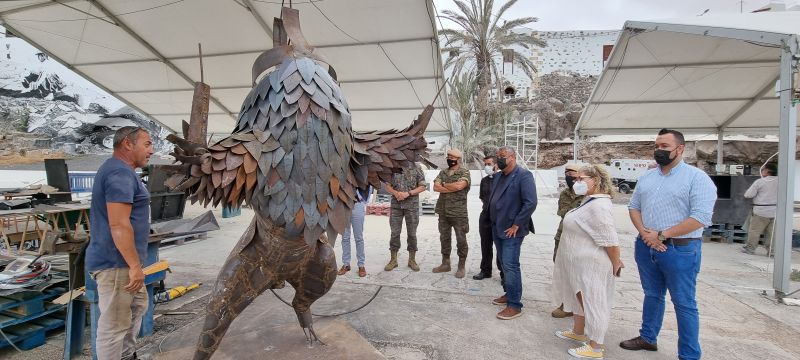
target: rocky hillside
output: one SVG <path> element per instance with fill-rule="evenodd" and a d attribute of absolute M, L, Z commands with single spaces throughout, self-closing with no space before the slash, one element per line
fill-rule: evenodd
<path fill-rule="evenodd" d="M 168 152 L 171 146 L 163 140 L 169 132 L 158 124 L 126 106 L 111 96 L 36 50 L 20 39 L 14 38 L 0 38 L 0 47 L 3 51 L 0 63 L 0 156 L 5 163 L 13 163 L 16 157 L 27 157 L 39 153 L 63 152 L 67 155 L 108 153 L 111 149 L 113 132 L 123 126 L 140 126 L 146 128 L 153 135 L 156 152 Z"/>
<path fill-rule="evenodd" d="M 607 163 L 612 159 L 653 159 L 653 141 L 607 142 L 596 142 L 588 141 L 580 146 L 580 157 L 583 161 L 593 163 Z M 770 141 L 732 141 L 724 141 L 723 151 L 725 163 L 747 165 L 758 167 L 778 151 L 778 143 Z M 573 144 L 569 142 L 540 142 L 538 158 L 540 168 L 550 168 L 562 165 L 573 158 Z M 711 171 L 716 163 L 716 151 L 717 141 L 687 141 L 684 158 L 688 163 L 695 164 L 699 167 Z M 800 151 L 795 155 L 800 157 Z"/>
<path fill-rule="evenodd" d="M 519 99 L 510 102 L 515 111 L 514 117 L 519 118 L 539 119 L 539 136 L 541 140 L 559 140 L 572 138 L 573 132 L 585 104 L 596 81 L 596 77 L 560 72 L 554 72 L 540 77 L 535 81 L 536 89 L 536 95 L 531 102 Z"/>
<path fill-rule="evenodd" d="M 153 135 L 156 152 L 168 152 L 171 147 L 164 139 L 169 132 L 156 123 L 128 107 L 123 108 L 110 114 L 102 105 L 93 103 L 86 109 L 71 101 L 24 97 L 16 97 L 0 96 L 0 136 L 8 136 L 13 139 L 38 138 L 42 140 L 34 143 L 12 141 L 1 145 L 0 153 L 9 151 L 13 153 L 32 150 L 61 150 L 68 154 L 91 154 L 110 152 L 112 145 L 111 138 L 115 130 L 123 126 L 140 126 L 146 129 Z M 29 134 L 31 136 L 19 136 L 15 133 Z"/>

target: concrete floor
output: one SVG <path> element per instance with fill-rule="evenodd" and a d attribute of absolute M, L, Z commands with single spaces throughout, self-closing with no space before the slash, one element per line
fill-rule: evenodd
<path fill-rule="evenodd" d="M 436 215 L 422 216 L 418 230 L 420 272 L 416 273 L 404 266 L 408 253 L 401 251 L 401 267 L 390 272 L 382 271 L 388 257 L 388 216 L 367 216 L 365 227 L 366 266 L 369 276 L 360 279 L 354 271 L 339 277 L 330 293 L 314 304 L 314 312 L 322 314 L 336 313 L 356 308 L 365 302 L 380 288 L 380 294 L 364 309 L 342 317 L 389 359 L 489 359 L 503 357 L 515 359 L 546 358 L 570 358 L 565 351 L 573 345 L 557 338 L 551 333 L 571 326 L 571 319 L 552 319 L 549 292 L 552 273 L 552 237 L 559 221 L 555 215 L 556 199 L 542 198 L 534 215 L 537 233 L 526 238 L 522 253 L 524 316 L 511 321 L 500 321 L 493 316 L 501 309 L 491 304 L 491 299 L 502 294 L 498 276 L 480 282 L 471 279 L 480 261 L 477 222 L 480 206 L 476 191 L 470 191 L 469 277 L 457 280 L 452 274 L 433 274 L 430 270 L 440 262 Z M 742 359 L 763 358 L 800 359 L 800 308 L 780 305 L 760 293 L 765 290 L 771 294 L 771 261 L 764 256 L 752 256 L 741 253 L 737 244 L 706 243 L 698 288 L 698 299 L 701 316 L 701 338 L 706 359 Z M 669 303 L 657 353 L 628 352 L 617 347 L 617 342 L 637 335 L 640 323 L 642 295 L 632 248 L 635 229 L 631 226 L 625 205 L 615 205 L 615 216 L 623 245 L 622 254 L 626 267 L 618 284 L 611 326 L 607 338 L 607 358 L 642 359 L 667 359 L 677 357 L 677 326 Z M 245 209 L 240 218 L 220 219 L 222 230 L 210 234 L 207 240 L 162 250 L 162 257 L 170 261 L 173 272 L 168 280 L 175 285 L 201 280 L 207 285 L 190 296 L 199 297 L 210 291 L 219 266 L 251 218 L 251 212 Z M 277 301 L 271 293 L 266 293 L 241 316 L 263 316 L 265 321 L 295 323 L 294 315 L 291 309 Z M 277 292 L 289 300 L 293 291 L 288 288 Z M 800 252 L 793 255 L 795 267 L 800 267 Z M 341 260 L 341 245 L 336 243 L 337 259 Z M 297 328 L 296 336 L 302 340 L 302 332 Z M 183 303 L 168 304 L 177 308 Z M 405 232 L 401 238 L 405 248 Z"/>
<path fill-rule="evenodd" d="M 500 308 L 491 304 L 491 299 L 502 294 L 498 276 L 482 281 L 471 280 L 480 260 L 477 222 L 480 206 L 475 186 L 470 193 L 470 219 L 468 277 L 455 279 L 452 274 L 433 274 L 430 270 L 440 262 L 436 215 L 422 216 L 418 230 L 420 272 L 416 273 L 404 266 L 408 254 L 402 250 L 400 257 L 401 267 L 390 272 L 382 271 L 388 257 L 389 224 L 386 216 L 367 216 L 365 230 L 367 278 L 359 278 L 354 271 L 338 278 L 331 292 L 314 304 L 313 311 L 320 314 L 338 313 L 353 309 L 367 302 L 376 291 L 381 291 L 367 307 L 341 317 L 386 358 L 404 360 L 435 359 L 570 359 L 566 351 L 575 344 L 554 337 L 553 332 L 571 327 L 571 319 L 552 319 L 549 289 L 552 276 L 552 238 L 557 226 L 556 198 L 541 198 L 534 217 L 537 233 L 523 241 L 522 258 L 524 316 L 509 322 L 494 318 Z M 762 296 L 762 291 L 772 294 L 771 258 L 741 254 L 739 244 L 705 243 L 697 294 L 701 318 L 701 341 L 706 359 L 800 359 L 800 308 L 777 304 L 768 296 Z M 643 297 L 633 255 L 634 229 L 628 220 L 626 207 L 621 204 L 614 207 L 618 230 L 622 240 L 622 257 L 626 266 L 618 285 L 607 342 L 606 359 L 672 359 L 677 357 L 677 327 L 672 305 L 668 303 L 658 352 L 628 352 L 617 347 L 618 342 L 638 335 Z M 162 248 L 161 258 L 169 260 L 172 272 L 167 279 L 168 287 L 203 281 L 202 287 L 167 304 L 157 305 L 158 312 L 179 309 L 211 292 L 219 267 L 252 218 L 252 211 L 244 208 L 241 216 L 222 220 L 220 210 L 215 210 L 222 230 L 209 233 L 208 239 Z M 303 334 L 291 309 L 266 291 L 239 317 L 249 324 L 256 318 L 266 326 L 286 328 L 301 342 Z M 170 332 L 159 344 L 163 351 L 192 345 L 202 321 L 198 319 Z M 268 340 L 250 339 L 252 358 L 266 358 L 276 355 Z M 6 351 L 0 354 L 15 359 L 50 358 L 34 352 L 21 355 Z M 186 217 L 199 214 L 205 209 L 187 205 Z M 158 354 L 158 347 L 150 346 L 143 350 L 159 358 L 170 358 Z M 288 287 L 277 292 L 286 299 L 291 299 L 292 290 Z M 800 252 L 793 253 L 793 266 L 800 269 Z M 55 337 L 44 348 L 57 349 L 59 340 Z M 337 335 L 323 333 L 320 326 L 320 336 L 324 339 Z M 336 252 L 340 261 L 341 247 L 337 241 Z"/>

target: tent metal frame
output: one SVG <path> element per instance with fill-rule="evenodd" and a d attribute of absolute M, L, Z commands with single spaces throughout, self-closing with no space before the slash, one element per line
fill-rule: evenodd
<path fill-rule="evenodd" d="M 195 80 L 176 65 L 174 61 L 199 59 L 198 55 L 194 54 L 167 57 L 105 7 L 100 0 L 81 0 L 89 3 L 104 15 L 99 19 L 112 23 L 153 55 L 144 59 L 117 60 L 111 61 L 91 61 L 72 64 L 55 55 L 7 22 L 5 18 L 10 15 L 47 7 L 79 2 L 78 0 L 50 0 L 0 11 L 0 24 L 20 38 L 44 52 L 52 59 L 78 74 L 99 88 L 112 95 L 125 104 L 169 129 L 179 130 L 156 119 L 158 115 L 181 116 L 189 116 L 188 109 L 186 113 L 162 114 L 154 112 L 147 112 L 121 96 L 127 94 L 148 94 L 158 93 L 163 94 L 193 91 Z M 88 67 L 97 66 L 148 63 L 162 63 L 178 76 L 187 82 L 187 86 L 176 89 L 129 90 L 114 91 L 96 81 L 87 75 Z M 359 47 L 378 47 L 394 44 L 420 43 L 429 44 L 437 55 L 441 46 L 438 37 L 432 0 L 425 0 L 425 4 L 432 29 L 433 36 L 411 37 L 376 41 L 350 42 L 316 45 L 316 49 Z M 413 81 L 434 81 L 437 88 L 441 88 L 444 83 L 441 57 L 434 55 L 434 75 L 411 77 L 388 77 L 381 79 L 360 79 L 342 80 L 340 84 L 362 84 L 388 82 L 408 82 L 413 91 Z M 252 0 L 243 0 L 237 4 L 250 13 L 269 39 L 272 39 L 272 29 L 259 12 Z M 228 109 L 212 91 L 209 101 L 221 110 L 212 112 L 208 115 L 224 115 L 236 122 L 239 109 Z M 202 54 L 204 58 L 244 55 L 258 55 L 266 49 L 235 51 Z M 437 124 L 449 121 L 450 113 L 446 111 L 448 102 L 447 96 L 440 96 L 440 106 L 436 106 L 443 120 L 436 120 Z M 375 111 L 416 110 L 422 107 L 396 107 L 352 109 L 350 111 Z M 252 88 L 252 84 L 236 84 L 232 86 L 215 86 L 213 90 L 248 90 Z"/>
<path fill-rule="evenodd" d="M 144 39 L 104 6 L 97 0 L 89 0 L 91 4 L 103 13 L 109 19 L 113 21 L 126 33 L 138 42 L 159 59 L 159 61 L 168 67 L 186 81 L 189 85 L 194 86 L 195 82 L 194 80 L 163 55 L 148 42 Z M 235 121 L 237 118 L 234 113 L 224 106 L 217 98 L 212 95 L 209 95 L 209 100 L 221 109 Z"/>
<path fill-rule="evenodd" d="M 780 108 L 779 127 L 766 127 L 755 130 L 779 132 L 779 155 L 778 160 L 779 188 L 774 241 L 775 256 L 774 260 L 773 285 L 776 295 L 780 298 L 792 291 L 790 282 L 792 243 L 792 223 L 794 208 L 795 161 L 797 130 L 797 108 L 792 104 L 793 74 L 797 71 L 798 51 L 798 34 L 789 34 L 708 26 L 689 25 L 649 22 L 627 21 L 623 30 L 628 33 L 636 33 L 648 31 L 666 31 L 693 35 L 734 39 L 774 47 L 780 49 L 780 61 L 769 61 L 761 60 L 749 62 L 738 61 L 695 64 L 646 65 L 610 67 L 604 70 L 597 84 L 600 84 L 606 76 L 621 69 L 681 67 L 705 65 L 766 64 L 779 65 L 779 76 L 762 85 L 754 97 L 741 100 L 748 100 L 717 128 L 691 128 L 685 129 L 687 133 L 697 133 L 718 134 L 717 164 L 721 164 L 723 160 L 722 146 L 725 132 L 745 132 L 752 128 L 730 127 L 732 123 L 759 100 L 775 98 L 767 97 L 774 88 L 776 80 L 780 86 L 778 101 Z M 618 134 L 625 133 L 648 134 L 658 129 L 582 129 L 587 113 L 585 110 L 576 125 L 573 145 L 574 159 L 578 158 L 581 136 L 613 132 Z M 627 103 L 686 103 L 687 99 L 632 102 Z M 630 41 L 631 37 L 622 34 L 612 51 L 622 51 L 621 41 Z M 705 99 L 688 99 L 692 102 L 701 102 Z M 596 84 L 592 94 L 598 91 Z"/>
<path fill-rule="evenodd" d="M 369 42 L 353 43 L 345 43 L 313 46 L 317 49 L 367 46 L 374 46 L 392 44 L 418 42 L 430 42 L 435 39 L 428 37 L 422 37 L 420 38 L 413 38 L 390 40 Z M 145 58 L 143 59 L 136 59 L 124 60 L 108 61 L 90 62 L 74 64 L 73 66 L 94 66 L 109 65 L 126 64 L 148 62 L 161 62 L 160 58 Z M 260 50 L 252 50 L 203 54 L 203 59 L 218 57 L 245 55 L 257 56 L 267 49 Z M 168 60 L 181 60 L 198 59 L 199 55 L 185 55 L 183 56 L 177 56 L 167 57 Z M 1 12 L 0 16 L 4 16 Z"/>

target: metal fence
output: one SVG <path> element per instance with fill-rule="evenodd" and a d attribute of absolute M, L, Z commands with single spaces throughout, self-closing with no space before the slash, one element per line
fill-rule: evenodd
<path fill-rule="evenodd" d="M 92 187 L 94 182 L 95 172 L 68 172 L 70 187 L 72 193 L 83 193 L 92 191 Z"/>

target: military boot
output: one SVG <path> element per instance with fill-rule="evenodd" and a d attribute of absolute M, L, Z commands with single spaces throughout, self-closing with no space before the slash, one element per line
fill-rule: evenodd
<path fill-rule="evenodd" d="M 465 269 L 466 257 L 460 257 L 459 259 L 457 271 L 456 270 L 455 277 L 458 278 L 463 278 L 465 275 Z"/>
<path fill-rule="evenodd" d="M 393 250 L 392 252 L 391 250 L 391 258 L 389 262 L 385 267 L 384 270 L 386 271 L 390 271 L 397 267 L 398 267 L 397 256 L 398 252 L 397 250 Z"/>
<path fill-rule="evenodd" d="M 415 272 L 421 270 L 416 262 L 415 257 L 416 251 L 409 251 L 408 267 L 409 267 Z"/>
<path fill-rule="evenodd" d="M 442 259 L 442 263 L 440 266 L 433 268 L 432 272 L 434 273 L 438 273 L 447 272 L 451 271 L 450 258 L 449 256 L 443 256 Z"/>

